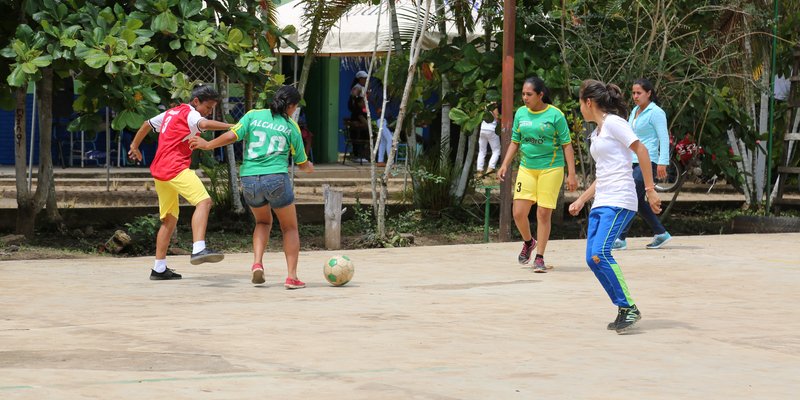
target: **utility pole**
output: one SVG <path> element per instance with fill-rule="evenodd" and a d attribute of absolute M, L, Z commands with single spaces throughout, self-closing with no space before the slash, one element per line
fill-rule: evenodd
<path fill-rule="evenodd" d="M 501 154 L 505 155 L 510 144 L 514 112 L 514 68 L 516 1 L 504 0 L 504 7 L 502 87 L 501 149 Z M 511 175 L 508 171 L 500 187 L 500 213 L 499 240 L 504 243 L 511 240 L 512 201 L 512 188 Z"/>

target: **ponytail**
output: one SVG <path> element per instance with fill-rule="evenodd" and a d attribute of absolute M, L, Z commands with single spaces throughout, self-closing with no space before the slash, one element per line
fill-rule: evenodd
<path fill-rule="evenodd" d="M 607 84 L 596 80 L 584 80 L 581 85 L 579 94 L 580 100 L 585 100 L 590 99 L 599 106 L 597 107 L 607 113 L 613 114 L 626 119 L 628 114 L 627 105 L 623 98 L 621 89 L 616 85 L 611 83 Z"/>
<path fill-rule="evenodd" d="M 294 86 L 283 85 L 276 91 L 269 105 L 269 108 L 273 115 L 280 115 L 288 120 L 290 118 L 287 113 L 288 108 L 294 105 L 299 104 L 301 97 L 298 90 Z"/>

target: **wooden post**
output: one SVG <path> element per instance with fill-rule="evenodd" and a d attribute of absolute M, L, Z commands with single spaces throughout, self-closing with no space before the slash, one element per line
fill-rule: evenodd
<path fill-rule="evenodd" d="M 325 247 L 329 250 L 337 250 L 341 248 L 341 219 L 342 213 L 346 210 L 342 208 L 343 191 L 331 189 L 329 185 L 323 185 L 324 206 L 325 220 Z"/>
<path fill-rule="evenodd" d="M 504 0 L 503 39 L 502 84 L 501 91 L 502 95 L 501 142 L 501 154 L 505 155 L 511 142 L 512 129 L 514 112 L 514 69 L 516 6 L 516 2 Z M 511 172 L 512 168 L 508 168 L 507 176 L 501 184 L 500 197 L 499 241 L 506 242 L 511 240 L 512 206 L 513 200 Z"/>

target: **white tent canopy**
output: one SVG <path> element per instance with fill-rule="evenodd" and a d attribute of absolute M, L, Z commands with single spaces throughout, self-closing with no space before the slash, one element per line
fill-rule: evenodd
<path fill-rule="evenodd" d="M 320 56 L 362 56 L 371 54 L 375 46 L 376 26 L 379 13 L 382 12 L 377 52 L 381 53 L 389 50 L 391 45 L 391 38 L 389 34 L 389 19 L 384 0 L 378 5 L 359 5 L 354 7 L 340 19 L 336 25 L 328 33 L 320 49 L 316 54 Z M 299 47 L 298 53 L 302 54 L 306 52 L 309 27 L 301 20 L 304 13 L 302 0 L 294 0 L 288 3 L 278 7 L 278 23 L 281 28 L 292 25 L 296 28 L 297 32 L 288 38 Z M 401 32 L 413 32 L 415 18 L 422 20 L 424 16 L 424 7 L 421 15 L 417 15 L 418 11 L 416 5 L 411 0 L 397 0 L 396 5 L 399 23 Z M 440 35 L 437 31 L 427 31 L 423 37 L 423 49 L 435 48 L 438 43 Z M 457 31 L 453 23 L 447 22 L 447 35 L 456 37 Z M 283 54 L 293 54 L 295 50 L 284 44 L 279 51 Z M 479 21 L 474 32 L 483 32 Z M 473 17 L 477 18 L 477 12 L 473 11 Z M 433 6 L 429 12 L 435 13 Z M 476 38 L 479 34 L 471 34 Z"/>

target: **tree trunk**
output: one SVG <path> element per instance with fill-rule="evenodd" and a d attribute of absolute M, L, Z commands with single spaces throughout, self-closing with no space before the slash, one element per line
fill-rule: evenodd
<path fill-rule="evenodd" d="M 511 2 L 504 2 L 503 7 L 503 50 L 502 73 L 502 94 L 501 145 L 501 154 L 505 154 L 509 148 L 513 120 L 514 78 L 514 63 L 516 4 Z M 500 195 L 499 241 L 509 241 L 511 237 L 512 207 L 512 183 L 511 179 L 505 179 L 501 184 Z"/>
<path fill-rule="evenodd" d="M 456 152 L 456 156 L 453 165 L 454 171 L 461 171 L 463 165 L 465 161 L 464 153 L 466 146 L 466 141 L 468 140 L 469 136 L 462 131 L 459 135 L 459 140 Z M 457 189 L 461 176 L 460 172 L 455 174 L 451 174 L 452 179 L 451 184 L 450 194 L 455 196 Z"/>
<path fill-rule="evenodd" d="M 407 72 L 407 77 L 404 88 L 395 129 L 393 135 L 392 149 L 386 163 L 385 172 L 380 178 L 381 190 L 379 203 L 378 224 L 378 235 L 382 238 L 386 236 L 385 224 L 380 223 L 385 220 L 386 204 L 386 200 L 388 196 L 388 190 L 387 183 L 388 173 L 393 165 L 399 136 L 403 128 L 403 124 L 416 70 L 416 65 L 422 46 L 422 38 L 429 20 L 431 0 L 426 0 L 425 5 L 425 15 L 422 24 L 419 40 L 411 41 L 415 44 L 411 49 L 411 55 Z M 418 11 L 422 5 L 418 4 Z"/>
<path fill-rule="evenodd" d="M 449 114 L 452 107 L 446 99 L 450 89 L 450 84 L 447 75 L 443 73 L 441 76 L 441 94 L 442 102 L 441 119 L 440 152 L 440 157 L 442 164 L 449 162 L 450 150 L 451 122 Z M 438 22 L 438 28 L 442 37 L 441 41 L 449 42 L 447 35 L 445 10 L 443 0 L 436 0 L 436 7 Z"/>
<path fill-rule="evenodd" d="M 21 234 L 29 238 L 33 237 L 35 213 L 33 213 L 33 204 L 27 184 L 26 177 L 27 156 L 26 117 L 26 106 L 27 86 L 16 89 L 16 99 L 14 127 L 15 143 L 15 169 L 17 200 L 18 205 L 16 223 L 16 233 Z"/>
<path fill-rule="evenodd" d="M 379 117 L 378 132 L 376 136 L 373 136 L 372 125 L 372 121 L 368 95 L 364 96 L 368 125 L 368 133 L 370 161 L 371 202 L 373 214 L 377 216 L 378 212 L 378 201 L 376 173 L 376 154 L 379 148 L 379 142 L 382 138 L 380 133 L 382 130 L 384 121 L 386 101 L 386 87 L 388 83 L 386 80 L 388 69 L 388 64 L 385 70 L 382 103 L 380 106 L 381 112 Z M 381 16 L 382 16 L 381 6 L 379 4 L 378 15 L 376 24 L 375 39 L 372 55 L 367 73 L 367 78 L 366 85 L 364 90 L 365 94 L 369 93 L 369 88 L 373 70 L 377 59 L 377 49 L 379 44 Z M 391 54 L 391 50 L 387 52 L 387 62 Z M 391 22 L 390 25 L 390 35 L 391 33 Z M 387 0 L 387 4 L 392 2 Z"/>
<path fill-rule="evenodd" d="M 763 139 L 756 141 L 754 174 L 755 186 L 755 195 L 753 196 L 756 204 L 760 205 L 764 197 L 766 178 L 767 145 Z M 770 63 L 769 55 L 765 54 L 762 61 L 763 68 L 761 78 L 762 82 L 762 86 L 767 88 L 760 93 L 759 122 L 758 130 L 759 134 L 768 132 L 769 106 L 769 96 L 770 98 L 769 87 L 770 77 L 772 73 L 769 63 Z"/>
<path fill-rule="evenodd" d="M 232 207 L 235 214 L 244 214 L 245 210 L 242 204 L 238 183 L 238 172 L 233 144 L 230 144 L 225 146 L 229 177 L 228 181 Z M 222 70 L 218 70 L 217 74 L 218 80 L 218 89 L 222 100 L 219 104 L 220 111 L 219 116 L 219 121 L 225 121 L 229 106 L 229 89 L 227 76 Z"/>
<path fill-rule="evenodd" d="M 409 124 L 407 124 L 406 131 L 407 144 L 406 155 L 406 160 L 408 165 L 413 165 L 414 160 L 417 155 L 417 144 L 415 120 L 414 121 L 413 117 Z"/>
<path fill-rule="evenodd" d="M 322 32 L 320 32 L 321 16 L 321 12 L 316 12 L 312 22 L 308 40 L 300 79 L 297 86 L 299 93 L 303 99 L 311 67 L 317 48 L 318 42 L 321 42 L 324 36 L 320 39 Z M 323 6 L 325 2 L 320 2 L 319 7 Z"/>
<path fill-rule="evenodd" d="M 52 119 L 53 97 L 53 69 L 49 67 L 41 70 L 42 78 L 37 85 L 38 116 L 40 131 L 40 152 L 39 171 L 37 175 L 37 188 L 36 195 L 38 211 L 46 205 L 48 219 L 53 223 L 60 226 L 62 219 L 59 212 L 56 199 L 51 147 L 52 147 Z"/>
<path fill-rule="evenodd" d="M 389 8 L 390 26 L 391 34 L 394 44 L 394 51 L 398 52 L 402 51 L 402 43 L 400 34 L 395 2 L 391 0 L 387 2 Z"/>
<path fill-rule="evenodd" d="M 478 137 L 480 133 L 480 126 L 477 126 L 471 135 L 467 136 L 462 135 L 462 141 L 469 140 L 467 151 L 467 155 L 462 166 L 459 180 L 454 195 L 454 201 L 456 205 L 460 204 L 465 194 L 468 180 L 470 176 L 470 170 L 473 164 L 472 160 L 474 156 L 477 145 Z"/>
<path fill-rule="evenodd" d="M 245 113 L 253 108 L 254 100 L 253 83 L 246 83 L 244 90 L 244 101 Z"/>

